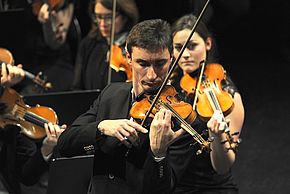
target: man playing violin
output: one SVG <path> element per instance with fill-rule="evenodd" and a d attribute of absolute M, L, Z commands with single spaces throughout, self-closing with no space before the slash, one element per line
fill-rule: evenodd
<path fill-rule="evenodd" d="M 130 32 L 126 41 L 127 54 L 127 59 L 132 68 L 133 75 L 132 83 L 112 83 L 104 89 L 87 112 L 78 117 L 69 128 L 62 133 L 58 141 L 59 151 L 61 155 L 69 157 L 78 155 L 95 153 L 94 171 L 90 189 L 90 193 L 167 193 L 172 191 L 171 176 L 175 176 L 175 173 L 171 173 L 171 165 L 174 165 L 174 170 L 178 173 L 178 161 L 173 160 L 178 154 L 179 158 L 183 148 L 174 147 L 177 153 L 171 152 L 172 143 L 179 138 L 183 136 L 184 132 L 182 129 L 174 131 L 171 125 L 172 113 L 168 110 L 162 109 L 156 113 L 150 127 L 147 129 L 136 122 L 130 117 L 129 112 L 132 103 L 138 100 L 139 95 L 145 93 L 151 93 L 159 88 L 163 82 L 169 69 L 173 53 L 173 44 L 169 24 L 163 20 L 158 19 L 154 20 L 146 20 L 135 25 Z M 215 122 L 214 125 L 224 125 L 219 122 Z M 193 157 L 191 153 L 189 157 Z"/>

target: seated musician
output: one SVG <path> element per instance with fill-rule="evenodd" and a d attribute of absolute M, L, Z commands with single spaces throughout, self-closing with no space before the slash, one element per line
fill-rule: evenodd
<path fill-rule="evenodd" d="M 49 166 L 49 161 L 53 156 L 53 151 L 56 145 L 58 137 L 66 127 L 65 125 L 61 126 L 55 125 L 51 123 L 48 123 L 43 126 L 43 130 L 45 130 L 46 137 L 42 138 L 40 144 L 36 141 L 26 136 L 22 133 L 20 133 L 20 127 L 13 125 L 3 125 L 3 119 L 5 120 L 4 114 L 7 114 L 7 104 L 2 101 L 2 95 L 5 89 L 18 83 L 23 77 L 24 73 L 20 66 L 14 66 L 2 64 L 0 94 L 1 94 L 0 109 L 0 121 L 1 125 L 0 132 L 0 175 L 1 179 L 0 184 L 0 193 L 21 194 L 20 183 L 31 185 L 35 184 L 40 178 L 42 174 L 48 170 Z M 9 74 L 7 71 L 8 68 Z"/>

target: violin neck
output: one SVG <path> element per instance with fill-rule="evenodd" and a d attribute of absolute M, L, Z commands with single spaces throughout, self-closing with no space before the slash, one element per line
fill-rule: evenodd
<path fill-rule="evenodd" d="M 45 123 L 49 123 L 50 122 L 46 119 L 35 114 L 31 112 L 26 112 L 23 117 L 26 121 L 30 122 L 40 127 L 44 127 L 44 125 Z"/>

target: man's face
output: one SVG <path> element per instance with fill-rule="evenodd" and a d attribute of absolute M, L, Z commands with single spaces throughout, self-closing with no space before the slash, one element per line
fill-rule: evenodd
<path fill-rule="evenodd" d="M 134 47 L 133 46 L 131 56 L 127 53 L 128 63 L 132 66 L 133 78 L 133 85 L 134 91 L 136 96 L 143 92 L 149 92 L 153 90 L 158 88 L 162 83 L 169 69 L 171 61 L 170 54 L 168 49 L 162 50 L 155 52 L 151 52 L 145 49 Z"/>

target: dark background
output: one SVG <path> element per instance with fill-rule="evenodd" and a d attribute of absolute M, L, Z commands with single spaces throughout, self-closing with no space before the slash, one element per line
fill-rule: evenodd
<path fill-rule="evenodd" d="M 290 128 L 287 122 L 290 118 L 289 88 L 290 66 L 290 23 L 289 2 L 280 0 L 282 1 L 252 1 L 248 10 L 242 15 L 226 25 L 222 25 L 224 19 L 231 16 L 224 17 L 227 13 L 221 13 L 217 16 L 218 20 L 214 22 L 217 43 L 221 58 L 221 63 L 230 74 L 240 91 L 243 98 L 245 109 L 245 123 L 241 134 L 242 142 L 239 147 L 237 160 L 233 168 L 234 176 L 240 188 L 240 194 L 253 194 L 260 193 L 269 194 L 276 193 L 283 194 L 289 193 L 290 189 L 290 164 L 289 166 L 290 152 L 288 147 L 290 136 Z M 171 22 L 175 18 L 183 14 L 183 0 L 177 1 L 150 0 L 142 1 L 137 1 L 141 14 L 141 19 L 158 18 L 162 18 Z M 81 0 L 79 3 L 76 13 L 81 25 L 83 36 L 87 33 L 89 26 L 88 17 L 86 13 L 87 5 L 87 1 Z M 70 100 L 79 103 L 79 99 L 75 98 Z M 169 7 L 167 10 L 164 6 L 165 2 Z M 52 107 L 56 109 L 59 107 Z"/>

